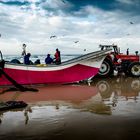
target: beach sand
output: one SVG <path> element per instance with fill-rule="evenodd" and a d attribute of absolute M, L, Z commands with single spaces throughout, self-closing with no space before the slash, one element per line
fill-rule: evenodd
<path fill-rule="evenodd" d="M 7 88 L 0 88 L 0 101 L 19 100 L 25 101 L 29 105 L 25 108 L 3 111 L 0 112 L 0 139 L 3 140 L 11 139 L 30 140 L 30 139 L 37 140 L 54 140 L 52 139 L 70 140 L 81 139 L 79 140 L 102 139 L 117 140 L 140 139 L 140 95 L 139 97 L 140 89 L 140 79 L 136 78 L 114 77 L 116 78 L 103 79 L 95 78 L 89 87 L 88 84 L 79 84 L 44 86 L 32 86 L 32 88 L 38 89 L 38 92 L 34 92 L 28 91 L 24 92 L 16 91 L 12 91 L 6 92 Z"/>

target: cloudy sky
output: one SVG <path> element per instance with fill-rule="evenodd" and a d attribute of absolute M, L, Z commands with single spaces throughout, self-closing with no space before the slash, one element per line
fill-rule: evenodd
<path fill-rule="evenodd" d="M 21 54 L 22 48 L 23 43 L 27 44 L 27 51 L 33 54 L 39 54 L 54 53 L 55 49 L 59 48 L 63 54 L 73 53 L 85 53 L 98 50 L 99 44 L 116 44 L 120 47 L 122 52 L 125 52 L 128 47 L 131 52 L 135 52 L 137 49 L 140 53 L 140 0 L 0 0 L 0 35 L 1 33 L 0 42 L 0 50 L 5 54 Z"/>

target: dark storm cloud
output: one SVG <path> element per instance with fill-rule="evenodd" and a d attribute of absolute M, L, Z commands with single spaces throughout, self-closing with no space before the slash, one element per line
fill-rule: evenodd
<path fill-rule="evenodd" d="M 73 10 L 80 10 L 82 7 L 90 5 L 91 6 L 100 8 L 106 10 L 113 9 L 114 8 L 114 4 L 115 0 L 66 0 L 69 2 L 73 4 Z"/>
<path fill-rule="evenodd" d="M 3 1 L 1 0 L 0 3 L 2 4 L 9 5 L 13 6 L 12 5 L 18 6 L 27 5 L 31 4 L 27 1 L 17 1 L 19 0 L 15 1 L 17 0 L 13 1 L 8 0 L 10 1 Z"/>
<path fill-rule="evenodd" d="M 84 9 L 88 6 L 92 6 L 91 7 L 100 9 L 106 12 L 111 11 L 113 12 L 120 11 L 120 12 L 129 14 L 130 16 L 135 15 L 140 15 L 140 0 L 52 0 L 52 4 L 53 6 L 53 2 L 58 4 L 58 7 L 51 7 L 46 4 L 44 7 L 43 2 L 47 3 L 47 0 L 40 1 L 40 3 L 37 3 L 43 6 L 41 7 L 46 10 L 51 11 L 55 14 L 57 14 L 60 9 L 63 13 L 75 16 L 88 16 L 89 12 Z M 63 2 L 63 6 L 62 4 Z"/>
<path fill-rule="evenodd" d="M 69 2 L 72 4 L 73 4 L 73 8 L 71 10 L 75 11 L 79 11 L 81 9 L 86 6 L 91 6 L 101 9 L 105 11 L 110 11 L 119 10 L 123 12 L 126 12 L 136 14 L 140 14 L 140 0 L 66 0 Z"/>
<path fill-rule="evenodd" d="M 58 15 L 58 12 L 62 11 L 63 13 L 71 15 L 80 16 L 86 16 L 89 14 L 88 12 L 84 10 L 86 6 L 91 6 L 91 7 L 100 9 L 106 11 L 116 11 L 118 10 L 125 13 L 125 12 L 131 15 L 139 15 L 140 13 L 140 0 L 48 0 L 36 0 L 38 1 L 34 1 L 34 4 L 42 9 L 46 11 L 49 11 L 53 13 L 53 15 Z M 8 5 L 17 5 L 15 6 L 31 5 L 32 1 L 26 0 L 1 0 L 0 3 Z M 78 13 L 79 12 L 81 13 Z"/>

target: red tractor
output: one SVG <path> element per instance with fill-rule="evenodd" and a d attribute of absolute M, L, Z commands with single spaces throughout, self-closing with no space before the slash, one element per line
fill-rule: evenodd
<path fill-rule="evenodd" d="M 120 49 L 116 46 L 118 45 L 100 45 L 101 50 L 107 49 L 108 48 L 112 48 L 112 52 L 109 54 L 107 56 L 103 62 L 99 71 L 98 75 L 101 77 L 107 77 L 113 75 L 114 71 L 115 70 L 119 72 L 117 73 L 122 73 L 122 72 L 126 74 L 127 75 L 134 77 L 140 77 L 140 54 L 139 56 L 138 51 L 134 52 L 137 54 L 133 55 L 129 55 L 129 50 L 128 48 L 126 54 L 124 54 L 120 53 Z"/>

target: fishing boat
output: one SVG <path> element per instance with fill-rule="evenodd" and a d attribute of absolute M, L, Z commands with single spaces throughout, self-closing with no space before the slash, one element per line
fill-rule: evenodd
<path fill-rule="evenodd" d="M 63 62 L 59 65 L 52 64 L 48 65 L 30 65 L 20 64 L 16 64 L 5 62 L 5 65 L 3 59 L 0 62 L 0 86 L 7 85 L 11 85 L 15 82 L 16 82 L 21 85 L 36 84 L 61 84 L 72 83 L 87 79 L 96 75 L 98 72 L 103 61 L 106 56 L 111 50 L 107 49 L 107 50 L 98 51 L 89 53 L 67 61 Z M 14 81 L 14 82 L 12 81 L 13 79 Z"/>

